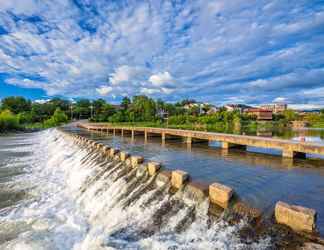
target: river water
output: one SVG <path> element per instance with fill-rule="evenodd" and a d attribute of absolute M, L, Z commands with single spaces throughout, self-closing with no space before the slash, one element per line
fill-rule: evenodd
<path fill-rule="evenodd" d="M 263 237 L 255 241 L 247 243 L 240 238 L 239 233 L 246 222 L 230 225 L 221 218 L 211 222 L 207 216 L 207 200 L 198 206 L 186 200 L 180 199 L 178 195 L 169 195 L 168 186 L 152 187 L 152 179 L 146 175 L 140 176 L 124 172 L 123 167 L 83 147 L 79 146 L 55 129 L 35 133 L 6 135 L 0 138 L 0 249 L 131 249 L 268 249 L 272 243 L 270 237 Z M 149 143 L 144 143 L 139 137 L 133 143 L 127 138 L 115 137 L 74 129 L 73 133 L 78 133 L 127 150 L 132 154 L 136 153 L 163 163 L 169 168 L 180 168 L 188 171 L 194 179 L 208 182 L 219 181 L 234 187 L 242 198 L 266 210 L 273 205 L 273 201 L 279 198 L 285 201 L 307 202 L 308 206 L 317 209 L 321 218 L 323 208 L 324 176 L 321 163 L 316 160 L 291 163 L 285 167 L 279 157 L 238 151 L 225 154 L 215 147 L 198 146 L 188 149 L 181 143 L 175 141 L 162 147 L 157 138 L 152 138 Z M 321 229 L 323 224 L 320 219 Z"/>

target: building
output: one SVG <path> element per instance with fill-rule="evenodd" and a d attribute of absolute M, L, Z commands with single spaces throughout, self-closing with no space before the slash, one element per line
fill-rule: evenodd
<path fill-rule="evenodd" d="M 257 119 L 258 120 L 272 120 L 273 116 L 272 118 L 273 112 L 270 110 L 269 110 L 258 108 L 248 108 L 250 109 L 246 109 L 244 112 L 251 116 L 255 116 Z"/>
<path fill-rule="evenodd" d="M 260 106 L 261 109 L 265 110 L 269 110 L 276 114 L 278 113 L 282 113 L 283 111 L 287 110 L 287 104 L 285 103 L 274 103 L 272 104 L 265 104 Z"/>
<path fill-rule="evenodd" d="M 228 104 L 224 106 L 226 109 L 226 110 L 231 112 L 234 111 L 239 111 L 240 113 L 244 112 L 245 109 L 251 108 L 252 107 L 247 105 L 241 104 Z"/>
<path fill-rule="evenodd" d="M 208 115 L 216 113 L 219 111 L 219 108 L 215 107 L 216 106 L 212 106 L 208 109 L 207 113 Z"/>

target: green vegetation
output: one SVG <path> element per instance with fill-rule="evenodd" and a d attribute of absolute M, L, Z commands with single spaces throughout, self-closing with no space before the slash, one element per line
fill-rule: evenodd
<path fill-rule="evenodd" d="M 68 118 L 67 114 L 70 106 L 70 102 L 62 99 L 56 98 L 42 104 L 40 103 L 33 103 L 29 100 L 22 97 L 8 97 L 1 100 L 0 113 L 0 133 L 11 131 L 25 130 L 36 129 L 40 129 L 52 127 L 60 125 L 67 122 Z"/>
<path fill-rule="evenodd" d="M 19 118 L 18 116 L 14 115 L 11 111 L 7 110 L 4 110 L 0 112 L 0 133 L 3 132 L 10 130 L 16 130 L 20 129 Z"/>
<path fill-rule="evenodd" d="M 324 110 L 320 113 L 299 114 L 292 110 L 287 110 L 279 114 L 273 114 L 273 121 L 257 121 L 256 117 L 248 115 L 246 113 L 238 111 L 228 111 L 224 108 L 216 109 L 211 105 L 202 105 L 193 100 L 186 99 L 176 103 L 168 103 L 159 99 L 155 100 L 143 95 L 132 97 L 132 99 L 124 97 L 119 105 L 115 105 L 108 103 L 103 99 L 99 99 L 91 101 L 87 99 L 80 99 L 74 103 L 57 97 L 43 103 L 32 102 L 22 97 L 10 97 L 4 98 L 1 102 L 0 110 L 1 114 L 0 123 L 0 132 L 11 130 L 26 129 L 36 129 L 47 128 L 61 125 L 71 120 L 88 119 L 95 122 L 109 122 L 109 123 L 139 126 L 147 126 L 164 127 L 222 132 L 235 133 L 243 133 L 254 134 L 259 131 L 281 130 L 290 126 L 290 123 L 295 120 L 302 120 L 307 121 L 310 126 L 324 128 Z"/>

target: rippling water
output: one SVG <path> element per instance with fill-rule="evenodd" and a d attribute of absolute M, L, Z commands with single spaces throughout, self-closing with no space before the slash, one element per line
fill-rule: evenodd
<path fill-rule="evenodd" d="M 149 138 L 148 142 L 144 142 L 143 135 L 136 136 L 134 141 L 131 140 L 130 135 L 122 137 L 120 135 L 114 136 L 110 134 L 86 131 L 82 129 L 72 128 L 73 132 L 101 142 L 105 144 L 119 148 L 133 154 L 143 155 L 145 159 L 161 162 L 169 169 L 182 169 L 188 172 L 194 180 L 210 183 L 216 181 L 227 185 L 234 188 L 242 200 L 262 210 L 266 215 L 271 216 L 276 202 L 280 200 L 292 204 L 296 204 L 315 209 L 318 213 L 318 228 L 323 236 L 324 232 L 324 159 L 300 159 L 294 160 L 282 158 L 279 151 L 271 150 L 265 150 L 253 148 L 247 148 L 251 151 L 236 150 L 224 151 L 215 144 L 208 145 L 200 144 L 193 144 L 192 148 L 187 148 L 186 144 L 180 141 L 168 141 L 165 145 L 161 145 L 161 137 L 153 137 Z M 66 130 L 71 130 L 69 126 Z M 254 152 L 263 152 L 263 154 Z"/>
<path fill-rule="evenodd" d="M 127 249 L 266 249 L 269 245 L 269 238 L 265 237 L 247 245 L 240 240 L 239 230 L 244 226 L 244 222 L 231 226 L 221 219 L 210 221 L 207 216 L 207 201 L 199 205 L 180 198 L 179 193 L 172 195 L 168 192 L 169 184 L 157 187 L 152 184 L 153 179 L 146 174 L 138 175 L 133 171 L 129 172 L 125 171 L 125 166 L 113 162 L 88 149 L 78 146 L 70 138 L 63 138 L 62 133 L 55 130 L 50 130 L 41 132 L 29 134 L 7 136 L 0 138 L 0 190 L 1 194 L 0 207 L 0 249 Z"/>

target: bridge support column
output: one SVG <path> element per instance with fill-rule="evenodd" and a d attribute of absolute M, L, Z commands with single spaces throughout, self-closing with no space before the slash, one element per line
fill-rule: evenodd
<path fill-rule="evenodd" d="M 161 141 L 162 143 L 161 142 L 162 147 L 165 147 L 166 136 L 165 132 L 162 132 L 161 135 Z"/>
<path fill-rule="evenodd" d="M 147 143 L 148 135 L 147 131 L 145 129 L 144 134 L 144 139 L 145 143 Z"/>
<path fill-rule="evenodd" d="M 131 140 L 134 140 L 135 136 L 135 131 L 133 130 L 131 130 Z"/>
<path fill-rule="evenodd" d="M 305 158 L 306 156 L 306 154 L 301 152 L 297 152 L 290 149 L 283 149 L 282 152 L 282 156 L 288 158 Z"/>
<path fill-rule="evenodd" d="M 121 134 L 122 138 L 124 135 L 124 131 L 125 130 L 121 129 Z"/>
<path fill-rule="evenodd" d="M 240 149 L 246 149 L 246 145 L 235 144 L 233 143 L 225 142 L 221 142 L 221 145 L 223 149 L 237 148 Z"/>
<path fill-rule="evenodd" d="M 192 137 L 186 137 L 186 143 L 189 145 L 193 144 L 192 143 Z"/>

